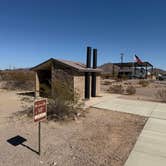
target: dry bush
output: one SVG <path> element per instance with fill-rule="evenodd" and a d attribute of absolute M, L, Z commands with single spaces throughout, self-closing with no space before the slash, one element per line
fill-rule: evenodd
<path fill-rule="evenodd" d="M 35 80 L 35 76 L 34 72 L 27 70 L 10 70 L 6 71 L 2 71 L 1 74 L 2 80 L 6 82 L 5 86 L 2 88 L 14 90 L 18 89 L 29 90 L 33 90 Z"/>
<path fill-rule="evenodd" d="M 55 82 L 55 86 L 53 87 L 55 91 L 55 93 L 50 96 L 52 97 L 48 96 L 48 103 L 47 116 L 48 120 L 55 120 L 53 121 L 60 120 L 68 120 L 75 119 L 81 116 L 85 116 L 85 112 L 82 108 L 83 105 L 77 93 L 72 91 L 74 90 L 72 88 L 70 85 L 67 81 L 65 82 L 60 81 L 62 80 L 56 80 Z M 33 108 L 31 107 L 29 107 L 20 112 L 21 115 L 25 115 L 26 114 L 27 116 L 32 117 L 33 115 Z M 50 88 L 45 87 L 45 94 L 50 94 Z M 46 92 L 48 89 L 48 93 Z"/>
<path fill-rule="evenodd" d="M 68 83 L 62 82 L 57 80 L 55 84 L 56 86 L 54 87 L 55 91 L 55 92 L 51 99 L 49 99 L 49 103 L 48 108 L 49 112 L 48 113 L 48 118 L 51 120 L 58 119 L 62 120 L 64 119 L 68 119 L 72 118 L 72 119 L 78 116 L 83 115 L 84 112 L 82 110 L 82 103 L 79 98 L 79 95 L 75 92 L 74 92 L 72 87 L 70 87 Z"/>
<path fill-rule="evenodd" d="M 160 101 L 165 102 L 166 102 L 166 89 L 161 89 L 157 91 L 156 96 L 159 100 L 160 98 Z"/>
<path fill-rule="evenodd" d="M 108 90 L 108 92 L 118 94 L 123 94 L 124 92 L 123 86 L 121 85 L 114 85 L 110 86 L 110 88 Z"/>
<path fill-rule="evenodd" d="M 103 85 L 110 85 L 112 83 L 109 81 L 103 81 Z"/>
<path fill-rule="evenodd" d="M 130 85 L 131 86 L 127 86 L 126 91 L 127 94 L 130 95 L 134 95 L 136 92 L 136 88 L 134 86 Z"/>
<path fill-rule="evenodd" d="M 149 86 L 149 81 L 145 80 L 140 80 L 139 83 L 139 85 L 143 86 L 141 87 L 145 87 Z"/>

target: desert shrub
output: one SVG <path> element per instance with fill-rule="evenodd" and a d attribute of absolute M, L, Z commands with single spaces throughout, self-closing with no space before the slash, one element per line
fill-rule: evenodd
<path fill-rule="evenodd" d="M 128 76 L 124 75 L 123 75 L 120 77 L 122 81 L 128 80 Z"/>
<path fill-rule="evenodd" d="M 136 88 L 134 86 L 130 85 L 131 86 L 127 86 L 126 91 L 127 94 L 130 95 L 134 95 L 136 92 Z"/>
<path fill-rule="evenodd" d="M 40 96 L 48 98 L 52 97 L 51 96 L 51 87 L 47 84 L 40 83 Z"/>
<path fill-rule="evenodd" d="M 166 89 L 161 89 L 157 91 L 156 96 L 156 97 L 162 101 L 162 102 L 166 102 Z"/>
<path fill-rule="evenodd" d="M 10 70 L 6 71 L 2 71 L 1 74 L 2 80 L 6 82 L 5 86 L 2 88 L 15 90 L 18 89 L 29 90 L 33 90 L 35 80 L 35 76 L 34 72 L 27 70 Z"/>
<path fill-rule="evenodd" d="M 124 92 L 123 86 L 121 85 L 114 85 L 110 86 L 110 88 L 108 90 L 108 92 L 118 94 L 123 94 Z"/>
<path fill-rule="evenodd" d="M 105 81 L 104 80 L 103 85 L 110 85 L 112 83 L 109 81 Z"/>
<path fill-rule="evenodd" d="M 28 81 L 33 81 L 35 79 L 34 74 L 35 73 L 29 70 L 8 70 L 10 71 L 5 71 L 1 72 L 3 80 L 8 81 L 12 81 L 10 80 L 14 81 L 18 81 L 22 82 L 26 81 L 30 80 Z"/>
<path fill-rule="evenodd" d="M 60 120 L 69 120 L 74 119 L 80 116 L 85 116 L 85 112 L 82 108 L 82 103 L 80 100 L 79 95 L 75 92 L 73 92 L 72 86 L 70 86 L 69 82 L 65 81 L 57 80 L 55 80 L 55 84 L 53 88 L 54 88 L 54 92 L 51 97 L 49 95 L 48 102 L 47 116 L 48 120 L 55 120 L 53 121 Z M 29 107 L 20 112 L 20 113 L 28 116 L 31 117 L 33 116 L 33 108 L 31 107 Z M 46 91 L 47 91 L 47 87 L 45 87 L 45 90 L 46 94 L 48 94 L 50 93 L 50 88 L 48 88 L 48 93 Z"/>
<path fill-rule="evenodd" d="M 48 112 L 48 118 L 52 120 L 53 119 L 58 119 L 73 118 L 83 114 L 82 109 L 82 102 L 80 101 L 78 93 L 73 91 L 72 85 L 71 87 L 67 82 L 63 82 L 63 84 L 60 80 L 56 80 L 54 90 L 55 88 L 55 92 L 53 95 L 51 99 L 49 99 Z"/>
<path fill-rule="evenodd" d="M 149 85 L 149 81 L 145 80 L 141 80 L 139 81 L 139 85 L 141 85 L 143 87 L 147 87 Z"/>

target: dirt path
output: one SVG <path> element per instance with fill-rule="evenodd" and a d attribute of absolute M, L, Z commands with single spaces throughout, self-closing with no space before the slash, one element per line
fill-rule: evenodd
<path fill-rule="evenodd" d="M 0 166 L 11 166 L 15 165 L 20 166 L 54 166 L 52 165 L 61 166 L 123 166 L 135 142 L 145 123 L 146 118 L 139 116 L 116 112 L 109 111 L 98 109 L 90 109 L 86 117 L 76 121 L 68 122 L 56 122 L 42 123 L 42 153 L 40 157 L 34 152 L 38 150 L 37 147 L 37 124 L 34 124 L 32 120 L 25 117 L 21 118 L 16 117 L 10 118 L 13 114 L 11 114 L 21 109 L 20 97 L 16 95 L 16 92 L 10 92 L 0 91 L 0 116 L 1 120 L 0 125 Z M 14 146 L 8 143 L 7 140 L 18 135 L 27 139 L 27 141 L 22 145 Z"/>

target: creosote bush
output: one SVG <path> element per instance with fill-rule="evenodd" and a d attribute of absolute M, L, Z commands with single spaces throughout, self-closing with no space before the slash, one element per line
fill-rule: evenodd
<path fill-rule="evenodd" d="M 78 94 L 75 91 L 74 93 L 71 84 L 71 83 L 68 78 L 67 80 L 66 77 L 65 75 L 65 78 L 66 80 L 62 80 L 60 79 L 55 80 L 54 88 L 53 86 L 54 92 L 51 97 L 49 96 L 48 95 L 48 100 L 47 119 L 50 120 L 56 121 L 59 120 L 72 120 L 77 118 L 81 116 L 85 116 L 85 112 L 82 108 L 82 103 L 80 99 Z M 32 117 L 33 115 L 33 108 L 31 107 L 29 108 L 24 109 L 26 110 L 19 112 L 23 115 L 25 115 L 25 113 L 28 117 Z M 48 91 L 49 92 L 44 94 L 50 94 L 50 90 L 46 85 L 45 88 L 44 86 L 46 93 Z"/>
<path fill-rule="evenodd" d="M 61 120 L 66 119 L 72 119 L 78 116 L 83 115 L 82 106 L 82 104 L 79 99 L 79 95 L 75 92 L 73 92 L 73 90 L 70 84 L 64 82 L 62 83 L 61 81 L 57 80 L 55 83 L 56 86 L 54 87 L 55 91 L 55 92 L 52 97 L 52 98 L 49 99 L 48 112 L 48 117 L 50 120 L 59 119 Z"/>
<path fill-rule="evenodd" d="M 149 85 L 149 81 L 145 80 L 140 80 L 139 83 L 142 87 L 147 87 Z"/>
<path fill-rule="evenodd" d="M 114 85 L 110 86 L 110 88 L 108 90 L 108 92 L 118 94 L 123 94 L 124 92 L 123 86 L 121 85 Z"/>
<path fill-rule="evenodd" d="M 166 89 L 161 89 L 157 91 L 156 96 L 156 97 L 162 101 L 162 102 L 166 102 Z"/>
<path fill-rule="evenodd" d="M 110 85 L 112 83 L 109 81 L 105 81 L 104 80 L 103 85 Z"/>
<path fill-rule="evenodd" d="M 6 71 L 2 71 L 1 74 L 1 79 L 6 82 L 6 83 L 3 88 L 8 89 L 14 90 L 18 89 L 23 90 L 21 89 L 26 90 L 33 90 L 35 79 L 35 75 L 33 71 L 27 70 L 10 70 Z"/>
<path fill-rule="evenodd" d="M 127 86 L 126 91 L 127 94 L 130 95 L 134 95 L 136 92 L 136 88 L 134 86 L 130 85 L 131 86 Z"/>

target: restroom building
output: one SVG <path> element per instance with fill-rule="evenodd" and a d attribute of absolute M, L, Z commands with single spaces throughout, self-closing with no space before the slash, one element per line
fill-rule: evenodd
<path fill-rule="evenodd" d="M 46 97 L 50 97 L 55 94 L 56 94 L 56 89 L 58 88 L 59 84 L 63 84 L 65 83 L 68 87 L 68 88 L 72 89 L 73 93 L 75 92 L 79 95 L 80 99 L 89 99 L 92 97 L 96 97 L 100 95 L 100 77 L 102 70 L 97 68 L 97 49 L 93 49 L 93 56 L 92 55 L 92 51 L 91 47 L 87 47 L 87 58 L 86 65 L 78 62 L 75 62 L 67 60 L 54 59 L 52 58 L 32 68 L 32 70 L 36 72 L 36 88 L 35 86 L 36 92 L 36 96 Z M 93 58 L 93 61 L 90 60 Z"/>

